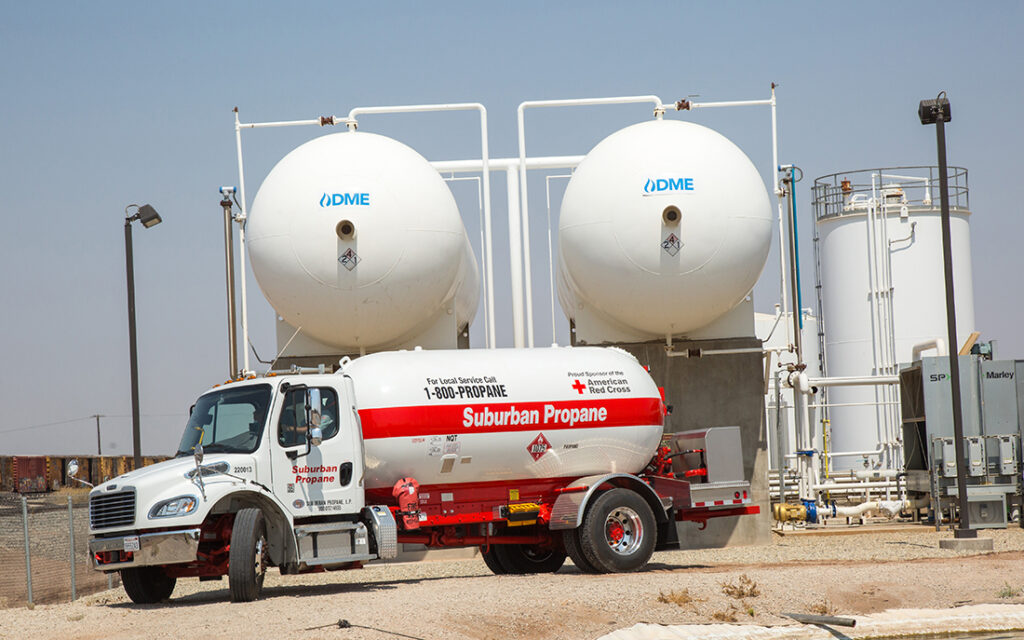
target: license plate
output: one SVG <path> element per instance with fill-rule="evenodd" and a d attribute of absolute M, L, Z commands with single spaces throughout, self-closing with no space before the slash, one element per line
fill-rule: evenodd
<path fill-rule="evenodd" d="M 140 545 L 139 536 L 127 536 L 123 538 L 123 550 L 127 552 L 136 552 L 140 550 Z"/>

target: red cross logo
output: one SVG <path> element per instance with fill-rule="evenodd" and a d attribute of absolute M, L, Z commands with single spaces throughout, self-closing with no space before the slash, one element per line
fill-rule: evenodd
<path fill-rule="evenodd" d="M 586 385 L 582 384 L 579 380 L 575 380 L 573 385 L 571 385 L 581 396 L 586 388 Z"/>
<path fill-rule="evenodd" d="M 551 446 L 541 432 L 527 447 L 527 451 L 535 461 L 539 460 Z"/>

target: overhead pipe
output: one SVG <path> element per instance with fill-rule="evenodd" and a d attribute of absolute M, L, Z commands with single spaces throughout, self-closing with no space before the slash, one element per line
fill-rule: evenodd
<path fill-rule="evenodd" d="M 941 338 L 934 338 L 929 340 L 920 342 L 916 344 L 912 347 L 912 362 L 919 360 L 922 352 L 931 349 L 935 349 L 940 357 L 948 355 L 945 340 Z"/>
<path fill-rule="evenodd" d="M 361 115 L 374 114 L 388 114 L 475 110 L 479 113 L 480 119 L 481 153 L 481 166 L 483 189 L 485 247 L 482 247 L 485 282 L 486 328 L 486 347 L 496 349 L 496 335 L 494 311 L 493 253 L 491 214 L 490 179 L 487 116 L 486 108 L 480 103 L 454 103 L 450 104 L 440 104 L 364 107 L 351 108 L 345 123 L 350 130 L 355 130 L 358 126 L 357 117 Z"/>
<path fill-rule="evenodd" d="M 660 97 L 653 95 L 605 98 L 526 101 L 521 103 L 517 110 L 519 160 L 520 204 L 522 228 L 525 311 L 526 341 L 528 347 L 534 347 L 534 332 L 532 312 L 532 284 L 529 227 L 529 208 L 528 201 L 525 120 L 525 108 L 588 106 L 645 103 L 654 103 L 654 116 L 659 119 L 663 117 L 665 109 Z"/>

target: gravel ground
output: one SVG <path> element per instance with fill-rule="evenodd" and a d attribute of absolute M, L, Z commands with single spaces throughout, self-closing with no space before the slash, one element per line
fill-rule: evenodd
<path fill-rule="evenodd" d="M 552 638 L 593 639 L 640 622 L 683 624 L 723 622 L 770 625 L 790 624 L 781 612 L 863 614 L 898 608 L 942 608 L 982 603 L 1024 603 L 1024 578 L 1019 569 L 1024 556 L 1024 529 L 984 531 L 981 536 L 994 538 L 994 553 L 968 554 L 938 549 L 938 540 L 952 534 L 909 524 L 899 530 L 862 528 L 855 534 L 774 534 L 771 545 L 657 553 L 646 570 L 634 574 L 593 576 L 581 574 L 569 563 L 556 574 L 525 576 L 493 576 L 479 559 L 368 566 L 364 570 L 299 576 L 268 575 L 262 601 L 230 604 L 227 583 L 181 580 L 171 600 L 160 605 L 134 606 L 120 589 L 88 596 L 74 603 L 0 610 L 0 638 L 159 639 L 215 635 L 219 638 L 377 639 L 406 637 L 428 639 Z M 338 620 L 347 620 L 353 627 L 339 630 Z"/>

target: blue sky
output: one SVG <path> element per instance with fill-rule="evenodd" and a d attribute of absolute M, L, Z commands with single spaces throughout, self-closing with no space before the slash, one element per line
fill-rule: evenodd
<path fill-rule="evenodd" d="M 227 374 L 221 222 L 217 186 L 237 183 L 231 108 L 239 106 L 244 121 L 299 119 L 346 112 L 354 106 L 476 101 L 489 108 L 491 155 L 505 158 L 516 154 L 515 108 L 525 100 L 655 93 L 668 102 L 696 93 L 702 101 L 767 98 L 770 82 L 779 82 L 780 160 L 800 165 L 808 178 L 843 170 L 935 162 L 934 130 L 917 123 L 916 103 L 946 89 L 954 108 L 948 134 L 950 162 L 970 170 L 977 328 L 999 341 L 1001 357 L 1024 357 L 1024 304 L 1020 300 L 1024 215 L 1017 192 L 1024 139 L 1016 112 L 1023 101 L 1021 3 L 619 3 L 263 3 L 22 3 L 6 1 L 0 23 L 0 242 L 3 366 L 0 394 L 2 453 L 86 453 L 95 451 L 95 424 L 84 416 L 104 413 L 104 452 L 131 452 L 122 216 L 126 204 L 151 202 L 165 218 L 162 225 L 135 233 L 144 453 L 173 451 L 191 400 Z M 582 154 L 607 134 L 648 117 L 646 106 L 547 111 L 529 115 L 530 155 Z M 479 140 L 473 114 L 365 118 L 362 128 L 398 138 L 432 160 L 477 157 Z M 686 117 L 721 131 L 745 150 L 770 181 L 769 113 L 765 110 L 698 112 Z M 245 138 L 249 199 L 267 172 L 286 152 L 323 130 L 265 131 Z M 537 344 L 549 342 L 543 181 L 531 182 Z M 494 180 L 499 344 L 510 344 L 507 250 L 503 180 Z M 262 354 L 274 351 L 272 313 L 250 279 L 252 339 Z M 770 310 L 777 290 L 772 256 L 754 296 L 758 309 Z M 797 196 L 806 235 L 811 231 L 809 179 Z M 454 187 L 468 217 L 475 217 L 475 193 Z"/>

